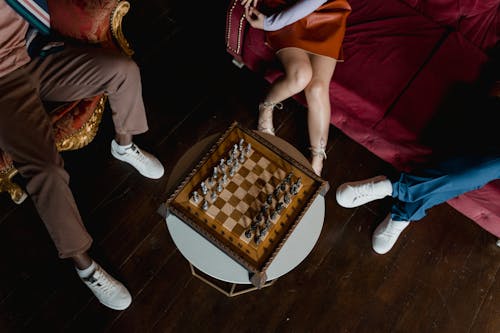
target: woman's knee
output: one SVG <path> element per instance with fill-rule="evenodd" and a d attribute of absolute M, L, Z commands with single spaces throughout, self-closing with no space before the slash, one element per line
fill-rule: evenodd
<path fill-rule="evenodd" d="M 293 90 L 297 91 L 301 91 L 305 89 L 311 81 L 312 75 L 312 70 L 310 67 L 306 66 L 298 66 L 288 77 L 288 81 L 289 81 L 291 85 Z"/>
<path fill-rule="evenodd" d="M 311 79 L 309 83 L 305 89 L 305 95 L 311 98 L 317 98 L 315 99 L 322 98 L 329 95 L 329 83 L 322 81 L 324 80 L 314 79 L 315 78 Z"/>

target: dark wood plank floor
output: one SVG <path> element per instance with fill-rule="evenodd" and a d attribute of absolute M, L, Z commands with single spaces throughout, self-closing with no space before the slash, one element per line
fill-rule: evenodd
<path fill-rule="evenodd" d="M 155 153 L 166 165 L 166 174 L 161 180 L 147 180 L 109 155 L 109 145 L 113 135 L 112 124 L 108 112 L 94 141 L 84 149 L 63 153 L 71 179 L 71 185 L 85 222 L 94 239 L 91 253 L 100 263 L 129 287 L 134 299 L 130 308 L 122 312 L 110 310 L 101 305 L 78 279 L 70 262 L 59 260 L 55 249 L 29 199 L 17 207 L 4 193 L 0 198 L 0 332 L 361 332 L 500 332 L 500 248 L 495 246 L 495 238 L 446 204 L 433 208 L 425 219 L 407 229 L 391 252 L 382 256 L 371 251 L 371 233 L 387 211 L 390 202 L 383 200 L 355 209 L 343 209 L 335 203 L 334 190 L 341 182 L 373 176 L 380 173 L 395 174 L 393 168 L 335 129 L 331 128 L 325 176 L 332 186 L 326 197 L 326 219 L 319 241 L 305 261 L 270 287 L 240 296 L 229 298 L 192 276 L 187 262 L 176 248 L 157 209 L 167 198 L 166 187 L 169 173 L 185 150 L 204 137 L 222 131 L 235 120 L 252 129 L 256 124 L 256 105 L 266 89 L 266 83 L 252 72 L 234 66 L 224 48 L 225 1 L 192 2 L 168 0 L 134 1 L 125 21 L 125 33 L 136 52 L 134 56 L 143 73 L 143 93 L 150 123 L 150 131 L 136 138 L 137 143 Z M 276 117 L 277 133 L 307 155 L 307 137 L 305 110 L 291 100 L 286 102 L 286 111 L 278 111 Z"/>

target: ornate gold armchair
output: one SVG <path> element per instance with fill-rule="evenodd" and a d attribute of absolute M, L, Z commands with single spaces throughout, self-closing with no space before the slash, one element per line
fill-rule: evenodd
<path fill-rule="evenodd" d="M 48 0 L 52 27 L 65 37 L 77 39 L 86 43 L 96 43 L 103 47 L 119 49 L 128 56 L 132 56 L 133 52 L 122 31 L 122 20 L 130 7 L 129 2 L 122 0 L 91 0 L 87 1 L 71 0 Z M 90 143 L 96 135 L 106 103 L 106 97 L 104 94 L 59 105 L 49 111 L 53 126 L 57 149 L 60 151 L 80 149 Z M 17 171 L 10 156 L 0 149 L 0 192 L 8 192 L 14 202 L 20 204 L 27 196 L 25 192 L 13 179 Z"/>

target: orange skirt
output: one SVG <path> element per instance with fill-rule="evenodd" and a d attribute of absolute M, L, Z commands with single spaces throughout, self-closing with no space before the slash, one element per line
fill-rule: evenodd
<path fill-rule="evenodd" d="M 266 43 L 276 52 L 284 48 L 292 47 L 299 48 L 311 53 L 330 57 L 339 60 L 343 60 L 342 48 L 342 44 L 345 33 L 347 18 L 351 11 L 351 7 L 346 0 L 332 0 L 325 3 L 313 12 L 300 20 L 282 28 L 276 31 L 266 31 Z M 266 14 L 272 13 L 287 4 L 294 2 L 296 0 L 263 0 L 264 5 L 267 9 Z"/>

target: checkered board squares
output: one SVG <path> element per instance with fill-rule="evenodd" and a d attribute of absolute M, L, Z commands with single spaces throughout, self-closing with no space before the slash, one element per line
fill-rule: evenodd
<path fill-rule="evenodd" d="M 212 202 L 210 193 L 216 190 L 216 181 L 211 185 L 207 184 L 208 192 L 196 204 L 191 198 L 190 203 L 209 216 L 213 223 L 218 224 L 225 230 L 227 236 L 232 235 L 232 239 L 237 242 L 241 242 L 246 246 L 251 246 L 258 249 L 258 245 L 253 241 L 253 237 L 249 237 L 245 236 L 245 231 L 249 228 L 252 221 L 258 214 L 267 198 L 285 178 L 288 174 L 287 172 L 276 165 L 260 153 L 254 150 L 250 150 L 245 161 L 240 166 L 234 175 L 230 177 L 220 193 L 218 193 L 216 199 Z M 209 203 L 208 209 L 204 211 L 200 208 L 204 199 Z M 272 220 L 273 225 L 278 219 Z"/>

